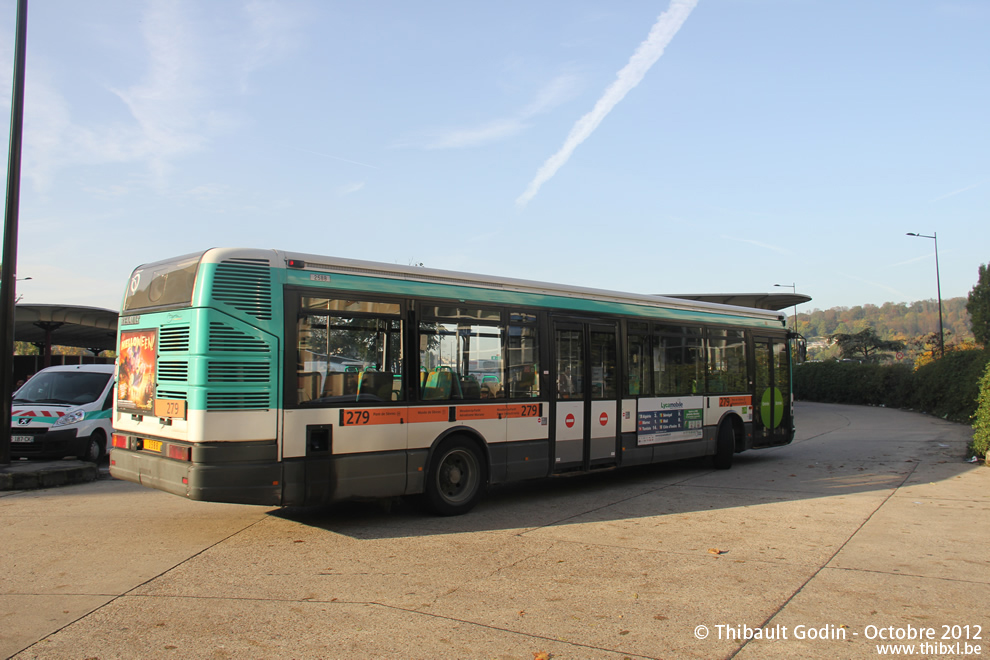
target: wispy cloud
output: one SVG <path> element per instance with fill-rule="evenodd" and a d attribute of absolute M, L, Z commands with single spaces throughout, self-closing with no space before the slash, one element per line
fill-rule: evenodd
<path fill-rule="evenodd" d="M 659 58 L 697 4 L 697 0 L 672 0 L 668 10 L 659 16 L 645 41 L 640 44 L 626 65 L 617 74 L 616 79 L 605 91 L 592 110 L 577 121 L 560 150 L 548 159 L 538 171 L 526 190 L 516 201 L 517 205 L 524 206 L 536 195 L 542 185 L 552 178 L 569 159 L 575 149 L 591 135 L 601 122 L 624 97 L 641 82 L 644 76 Z"/>
<path fill-rule="evenodd" d="M 166 175 L 172 158 L 200 150 L 206 141 L 199 118 L 205 90 L 202 86 L 203 72 L 198 66 L 199 54 L 194 42 L 195 31 L 182 13 L 179 3 L 158 2 L 152 5 L 142 21 L 143 37 L 147 48 L 148 68 L 145 78 L 139 83 L 128 88 L 114 91 L 129 110 L 137 125 L 128 149 L 132 158 L 146 160 L 158 180 Z"/>
<path fill-rule="evenodd" d="M 302 40 L 301 28 L 303 23 L 302 17 L 287 10 L 286 3 L 275 0 L 250 0 L 243 9 L 248 21 L 248 28 L 244 37 L 244 49 L 243 68 L 241 84 L 242 91 L 246 91 L 251 74 L 288 56 L 297 51 Z"/>
<path fill-rule="evenodd" d="M 902 299 L 907 299 L 908 295 L 893 287 L 877 282 L 876 282 L 859 277 L 850 275 L 845 275 L 845 278 L 854 281 L 869 285 L 889 292 L 897 296 Z"/>
<path fill-rule="evenodd" d="M 928 260 L 933 259 L 933 255 L 923 255 L 921 256 L 891 264 L 886 267 L 888 269 L 916 263 L 920 261 L 924 261 Z"/>
<path fill-rule="evenodd" d="M 334 155 L 301 148 L 292 146 L 292 149 L 305 153 L 307 153 L 318 156 L 364 167 L 374 169 L 379 169 L 377 166 L 362 162 L 349 159 Z"/>
<path fill-rule="evenodd" d="M 338 196 L 344 196 L 358 192 L 365 186 L 365 182 L 354 182 L 337 187 L 336 192 Z"/>
<path fill-rule="evenodd" d="M 224 16 L 229 40 L 219 45 L 203 37 L 199 4 L 172 0 L 151 0 L 142 15 L 140 41 L 145 51 L 132 54 L 135 60 L 144 62 L 143 74 L 133 82 L 109 82 L 105 89 L 120 101 L 126 114 L 113 120 L 81 121 L 73 116 L 71 100 L 63 96 L 44 63 L 34 65 L 26 96 L 25 129 L 25 174 L 39 191 L 50 187 L 57 171 L 65 167 L 114 163 L 139 163 L 148 168 L 154 186 L 164 188 L 175 161 L 208 148 L 215 137 L 239 126 L 244 122 L 219 107 L 220 89 L 231 80 L 244 79 L 252 72 L 276 61 L 291 49 L 289 36 L 294 33 L 292 16 L 270 1 L 255 0 L 245 3 L 245 13 Z"/>
<path fill-rule="evenodd" d="M 752 239 L 741 238 L 724 235 L 720 235 L 721 239 L 748 244 L 761 248 L 783 254 L 788 255 L 792 254 L 792 252 L 784 248 L 777 246 L 760 242 Z"/>
<path fill-rule="evenodd" d="M 931 202 L 936 202 L 968 191 L 982 186 L 988 181 L 984 180 L 975 184 L 944 194 L 931 200 Z"/>
<path fill-rule="evenodd" d="M 476 126 L 442 129 L 423 132 L 420 136 L 401 141 L 397 146 L 402 147 L 415 147 L 431 150 L 468 148 L 482 146 L 512 137 L 531 127 L 533 118 L 550 111 L 574 96 L 578 86 L 578 78 L 570 73 L 557 77 L 540 90 L 532 102 L 512 116 L 494 119 Z"/>

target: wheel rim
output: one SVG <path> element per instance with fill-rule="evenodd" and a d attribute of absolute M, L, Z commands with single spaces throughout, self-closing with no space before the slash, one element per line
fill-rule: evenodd
<path fill-rule="evenodd" d="M 452 503 L 459 503 L 470 499 L 477 489 L 480 482 L 480 467 L 474 453 L 464 449 L 455 449 L 446 454 L 439 465 L 437 472 L 437 489 L 445 501 Z"/>

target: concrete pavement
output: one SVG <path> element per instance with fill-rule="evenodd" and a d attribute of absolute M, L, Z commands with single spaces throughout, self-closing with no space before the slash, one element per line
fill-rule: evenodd
<path fill-rule="evenodd" d="M 193 502 L 112 479 L 48 490 L 0 492 L 0 521 L 4 550 L 0 559 L 0 657 L 35 658 L 534 658 L 540 652 L 555 658 L 874 658 L 884 637 L 900 635 L 917 648 L 890 653 L 896 657 L 968 657 L 990 656 L 990 572 L 985 550 L 990 543 L 990 468 L 963 463 L 970 428 L 921 415 L 878 408 L 798 404 L 799 437 L 791 446 L 739 455 L 732 470 L 722 473 L 699 461 L 499 487 L 470 515 L 448 519 L 429 517 L 408 504 L 346 504 L 323 510 L 297 510 Z M 936 639 L 908 640 L 931 629 Z"/>

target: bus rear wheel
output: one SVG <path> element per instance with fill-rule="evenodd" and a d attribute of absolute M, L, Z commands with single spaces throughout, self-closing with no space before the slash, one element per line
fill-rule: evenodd
<path fill-rule="evenodd" d="M 435 451 L 428 475 L 425 490 L 426 503 L 435 514 L 446 516 L 461 515 L 471 510 L 477 503 L 483 493 L 486 480 L 485 464 L 480 451 L 475 443 L 463 437 L 456 436 L 443 441 Z"/>
<path fill-rule="evenodd" d="M 714 457 L 714 467 L 717 469 L 730 469 L 732 465 L 735 449 L 735 434 L 732 423 L 726 420 L 719 426 L 716 437 L 716 449 Z"/>

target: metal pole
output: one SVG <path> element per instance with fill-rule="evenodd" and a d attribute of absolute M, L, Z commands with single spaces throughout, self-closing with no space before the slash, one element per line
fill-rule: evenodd
<path fill-rule="evenodd" d="M 792 329 L 795 332 L 797 332 L 797 303 L 796 301 L 793 308 L 794 314 L 794 323 Z M 791 285 L 774 284 L 775 287 L 780 287 L 784 288 L 788 287 L 792 288 L 792 292 L 796 295 L 796 283 L 792 283 Z"/>
<path fill-rule="evenodd" d="M 944 331 L 943 326 L 942 303 L 940 289 L 940 278 L 937 243 L 937 232 L 933 232 L 932 236 L 925 235 L 908 231 L 907 236 L 919 237 L 933 239 L 935 252 L 937 288 L 939 319 L 939 341 L 940 357 L 944 357 Z"/>
<path fill-rule="evenodd" d="M 942 307 L 942 302 L 940 290 L 940 280 L 938 256 L 937 241 L 937 232 L 933 232 L 933 237 L 935 249 L 936 271 L 939 318 L 939 328 L 940 354 L 943 359 L 945 352 Z"/>
<path fill-rule="evenodd" d="M 23 120 L 26 39 L 27 33 L 27 0 L 18 0 L 17 8 L 10 138 L 9 149 L 5 224 L 4 228 L 2 262 L 0 266 L 0 364 L 2 368 L 0 379 L 3 399 L 0 406 L 0 465 L 10 464 L 11 418 L 11 403 L 13 384 L 13 368 L 17 240 Z"/>

